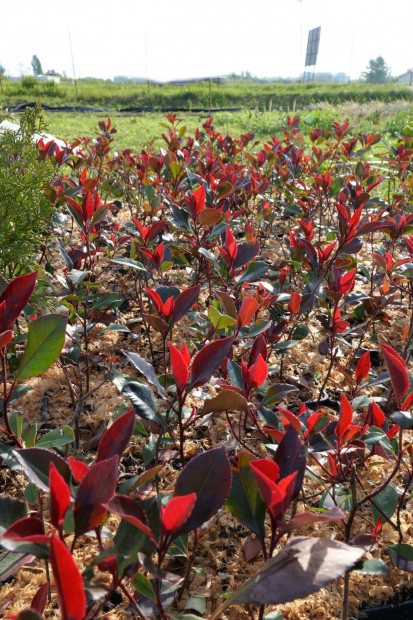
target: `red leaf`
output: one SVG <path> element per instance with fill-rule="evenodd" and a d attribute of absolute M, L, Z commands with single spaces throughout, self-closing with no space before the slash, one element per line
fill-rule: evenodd
<path fill-rule="evenodd" d="M 63 542 L 53 535 L 51 540 L 50 551 L 50 560 L 52 568 L 62 620 L 83 620 L 86 614 L 86 599 L 83 581 L 81 574 L 69 550 Z"/>
<path fill-rule="evenodd" d="M 410 384 L 406 364 L 402 357 L 389 345 L 382 343 L 380 345 L 390 376 L 392 384 L 399 406 L 403 397 L 409 388 Z"/>
<path fill-rule="evenodd" d="M 58 471 L 53 462 L 51 460 L 49 468 L 50 503 L 50 520 L 53 526 L 58 529 L 62 527 L 66 512 L 70 505 L 70 490 L 64 479 Z"/>
<path fill-rule="evenodd" d="M 49 537 L 44 532 L 43 522 L 39 519 L 34 517 L 24 517 L 14 522 L 11 526 L 9 526 L 3 534 L 3 538 L 9 539 L 15 541 L 38 543 L 49 543 Z"/>
<path fill-rule="evenodd" d="M 268 459 L 258 459 L 250 462 L 250 466 L 256 480 L 262 498 L 273 519 L 275 519 L 283 512 L 283 506 L 284 496 L 280 488 L 275 482 L 279 474 L 279 469 L 276 463 Z"/>
<path fill-rule="evenodd" d="M 339 445 L 344 433 L 351 423 L 353 414 L 352 406 L 343 392 L 341 395 L 341 403 L 340 414 L 336 432 Z"/>
<path fill-rule="evenodd" d="M 293 291 L 290 295 L 290 299 L 287 308 L 289 312 L 293 315 L 298 313 L 297 312 L 299 311 L 301 300 L 301 295 L 298 293 Z"/>
<path fill-rule="evenodd" d="M 343 295 L 344 294 L 350 292 L 354 286 L 355 280 L 356 270 L 355 268 L 350 270 L 342 276 L 340 277 L 339 286 L 339 293 Z"/>
<path fill-rule="evenodd" d="M 118 457 L 114 456 L 109 459 L 100 461 L 92 465 L 79 486 L 73 511 L 75 526 L 75 538 L 98 526 L 103 519 L 107 511 L 103 504 L 109 501 L 115 493 L 118 475 Z"/>
<path fill-rule="evenodd" d="M 210 343 L 200 350 L 194 359 L 192 366 L 190 383 L 188 389 L 200 386 L 206 383 L 217 369 L 221 363 L 228 355 L 231 349 L 234 339 L 233 335 Z"/>
<path fill-rule="evenodd" d="M 186 343 L 184 341 L 181 351 L 182 356 L 188 367 L 191 359 L 191 356 L 187 347 Z"/>
<path fill-rule="evenodd" d="M 370 352 L 366 351 L 360 358 L 355 371 L 355 375 L 357 383 L 358 384 L 367 377 L 371 367 L 370 360 Z"/>
<path fill-rule="evenodd" d="M 200 290 L 200 285 L 196 285 L 183 291 L 178 295 L 174 301 L 174 305 L 171 317 L 173 322 L 174 323 L 178 322 L 190 309 L 195 302 L 198 298 Z"/>
<path fill-rule="evenodd" d="M 12 330 L 7 330 L 1 333 L 0 334 L 0 348 L 6 347 L 7 346 L 11 343 L 13 338 L 13 334 Z M 3 305 L 4 309 L 5 309 L 5 304 Z"/>
<path fill-rule="evenodd" d="M 290 474 L 279 481 L 277 485 L 279 489 L 283 495 L 283 501 L 282 512 L 284 513 L 288 508 L 291 502 L 291 499 L 294 491 L 295 483 L 298 473 L 299 472 L 295 471 Z"/>
<path fill-rule="evenodd" d="M 163 310 L 163 303 L 161 298 L 157 292 L 146 287 L 146 291 L 154 305 L 156 310 L 158 314 L 162 314 Z"/>
<path fill-rule="evenodd" d="M 368 410 L 368 414 L 366 422 L 379 428 L 382 428 L 383 424 L 385 421 L 385 415 L 384 413 L 377 403 L 373 401 L 369 406 Z"/>
<path fill-rule="evenodd" d="M 256 363 L 251 366 L 248 370 L 250 381 L 251 388 L 260 387 L 258 386 L 262 385 L 267 378 L 268 374 L 268 366 L 261 354 L 259 354 Z"/>
<path fill-rule="evenodd" d="M 81 227 L 84 222 L 84 214 L 82 209 L 78 202 L 73 199 L 70 197 L 66 197 L 66 200 L 68 204 L 70 210 L 73 216 L 79 225 Z"/>
<path fill-rule="evenodd" d="M 80 483 L 90 469 L 88 465 L 82 461 L 78 460 L 71 456 L 67 457 L 67 462 L 69 466 L 73 476 L 76 482 Z"/>
<path fill-rule="evenodd" d="M 43 614 L 44 610 L 46 606 L 49 588 L 48 582 L 45 582 L 37 591 L 33 598 L 31 602 L 30 609 L 34 610 L 40 614 Z"/>
<path fill-rule="evenodd" d="M 266 341 L 263 335 L 261 333 L 254 341 L 249 357 L 248 362 L 249 367 L 253 365 L 257 361 L 258 355 L 261 355 L 264 360 L 268 359 L 267 358 L 267 350 Z"/>
<path fill-rule="evenodd" d="M 15 321 L 27 304 L 33 292 L 35 286 L 37 275 L 37 271 L 15 278 L 10 282 L 7 285 L 0 296 L 0 305 L 5 301 L 5 305 L 0 313 L 0 333 L 8 330 L 12 328 Z"/>
<path fill-rule="evenodd" d="M 178 531 L 186 522 L 190 516 L 194 508 L 197 498 L 196 492 L 191 494 L 173 497 L 169 502 L 166 507 L 161 506 L 161 525 L 165 532 L 170 533 Z"/>
<path fill-rule="evenodd" d="M 206 196 L 205 188 L 201 185 L 193 194 L 193 198 L 195 199 L 195 204 L 196 214 L 200 214 L 198 213 L 204 208 Z"/>
<path fill-rule="evenodd" d="M 133 433 L 135 425 L 135 412 L 133 408 L 116 419 L 113 423 L 105 432 L 99 442 L 96 460 L 96 462 L 111 458 L 111 457 L 116 455 L 120 458 L 128 445 Z"/>
<path fill-rule="evenodd" d="M 179 392 L 182 392 L 186 385 L 189 377 L 189 372 L 188 365 L 179 349 L 170 341 L 169 346 L 171 363 L 172 369 L 172 373 L 174 381 Z"/>
<path fill-rule="evenodd" d="M 254 298 L 250 297 L 245 297 L 242 302 L 240 310 L 238 314 L 237 320 L 237 324 L 239 328 L 249 325 L 251 320 L 259 308 L 259 304 Z"/>
<path fill-rule="evenodd" d="M 273 461 L 266 458 L 257 459 L 250 461 L 250 465 L 253 470 L 269 479 L 274 482 L 278 479 L 279 475 L 279 468 L 277 464 Z"/>
<path fill-rule="evenodd" d="M 163 307 L 162 312 L 165 318 L 165 319 L 169 319 L 173 312 L 175 304 L 174 297 L 172 296 L 165 300 Z"/>
<path fill-rule="evenodd" d="M 277 407 L 277 410 L 281 413 L 283 425 L 287 427 L 289 423 L 299 435 L 301 431 L 301 423 L 297 416 L 292 412 L 287 409 L 281 407 Z"/>
<path fill-rule="evenodd" d="M 88 191 L 87 190 L 86 194 L 83 199 L 82 204 L 83 215 L 83 219 L 85 222 L 92 218 L 94 211 L 94 198 L 92 192 Z"/>

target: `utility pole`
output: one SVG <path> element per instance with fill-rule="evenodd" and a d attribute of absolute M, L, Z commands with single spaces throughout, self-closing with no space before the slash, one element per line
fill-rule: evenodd
<path fill-rule="evenodd" d="M 78 94 L 77 87 L 77 82 L 75 68 L 74 58 L 72 45 L 71 34 L 69 30 L 69 41 L 71 57 L 72 65 L 72 70 L 74 82 L 75 87 L 76 95 Z"/>

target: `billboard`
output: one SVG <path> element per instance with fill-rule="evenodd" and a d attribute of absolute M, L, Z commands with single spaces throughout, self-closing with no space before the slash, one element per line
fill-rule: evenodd
<path fill-rule="evenodd" d="M 305 63 L 305 66 L 312 66 L 316 65 L 320 39 L 321 26 L 309 31 Z"/>

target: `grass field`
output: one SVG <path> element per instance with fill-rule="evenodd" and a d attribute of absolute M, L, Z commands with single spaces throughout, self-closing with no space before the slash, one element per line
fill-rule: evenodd
<path fill-rule="evenodd" d="M 250 131 L 260 143 L 280 134 L 287 115 L 300 115 L 303 131 L 316 127 L 329 128 L 333 119 L 342 122 L 347 120 L 359 130 L 367 133 L 378 131 L 393 137 L 402 132 L 406 126 L 413 125 L 413 90 L 409 87 L 392 84 L 384 85 L 350 84 L 278 83 L 236 79 L 217 84 L 209 81 L 183 85 L 121 84 L 100 80 L 80 80 L 76 86 L 67 79 L 60 84 L 38 82 L 32 77 L 15 82 L 3 79 L 0 91 L 0 106 L 10 109 L 25 102 L 40 101 L 45 108 L 52 106 L 60 108 L 66 106 L 101 107 L 102 112 L 62 112 L 45 109 L 44 114 L 50 132 L 70 142 L 80 136 L 93 136 L 98 126 L 98 120 L 110 118 L 118 131 L 115 137 L 114 148 L 120 150 L 128 148 L 136 151 L 153 140 L 157 149 L 163 144 L 160 124 L 164 121 L 165 108 L 180 109 L 177 113 L 188 133 L 201 126 L 205 119 L 212 115 L 216 129 L 223 134 L 228 132 L 235 136 Z M 150 107 L 153 112 L 119 112 L 126 107 Z M 220 107 L 240 108 L 236 111 L 208 111 Z M 204 112 L 194 112 L 194 108 L 204 108 Z"/>
<path fill-rule="evenodd" d="M 44 104 L 56 106 L 71 105 L 96 106 L 114 109 L 129 107 L 147 107 L 155 109 L 168 108 L 178 108 L 190 111 L 194 108 L 206 108 L 229 107 L 252 108 L 257 107 L 261 110 L 292 109 L 320 102 L 336 105 L 345 101 L 354 101 L 361 103 L 377 100 L 388 102 L 403 99 L 413 101 L 413 91 L 410 87 L 396 84 L 378 85 L 370 85 L 365 83 L 337 84 L 324 84 L 312 82 L 298 83 L 262 82 L 256 80 L 238 79 L 228 80 L 219 84 L 209 81 L 178 85 L 174 84 L 145 84 L 117 83 L 101 80 L 79 80 L 76 86 L 72 81 L 64 80 L 59 84 L 38 82 L 32 77 L 26 77 L 19 81 L 2 80 L 0 92 L 0 105 L 12 107 L 24 102 L 38 100 Z"/>
<path fill-rule="evenodd" d="M 97 129 L 99 120 L 110 118 L 117 130 L 113 147 L 118 150 L 129 148 L 133 151 L 138 151 L 145 145 L 154 140 L 154 147 L 159 148 L 163 143 L 161 136 L 161 125 L 164 121 L 164 113 L 149 113 L 133 115 L 114 113 L 103 114 L 75 113 L 62 113 L 45 111 L 44 114 L 49 131 L 54 135 L 71 142 L 79 136 L 93 136 Z M 413 126 L 413 105 L 408 102 L 397 102 L 386 104 L 379 102 L 372 102 L 367 104 L 350 103 L 335 107 L 327 106 L 310 110 L 296 110 L 296 114 L 302 118 L 302 129 L 308 131 L 315 127 L 329 128 L 333 119 L 342 122 L 348 120 L 357 127 L 357 131 L 368 133 L 379 131 L 390 137 L 395 137 L 409 126 Z M 255 134 L 256 139 L 261 142 L 268 140 L 273 135 L 279 135 L 286 119 L 286 113 L 277 111 L 267 112 L 246 110 L 241 112 L 221 112 L 214 114 L 214 127 L 223 134 L 228 132 L 234 135 L 250 132 Z M 197 127 L 201 127 L 209 114 L 178 114 L 182 120 L 181 125 L 186 127 L 187 133 L 191 133 Z"/>

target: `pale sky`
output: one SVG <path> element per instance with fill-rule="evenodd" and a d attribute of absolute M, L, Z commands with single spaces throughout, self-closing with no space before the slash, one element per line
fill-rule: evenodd
<path fill-rule="evenodd" d="M 195 0 L 41 0 L 21 0 L 13 2 L 1 0 L 0 61 L 8 75 L 31 75 L 31 59 L 34 53 L 39 57 L 44 71 L 53 69 L 73 77 L 69 37 L 70 32 L 76 77 L 113 78 L 116 74 L 162 80 L 220 75 L 247 72 L 260 77 L 297 77 L 303 70 L 309 29 L 321 26 L 321 38 L 316 71 L 342 72 L 357 80 L 366 68 L 370 59 L 382 55 L 395 77 L 413 67 L 413 0 Z"/>

